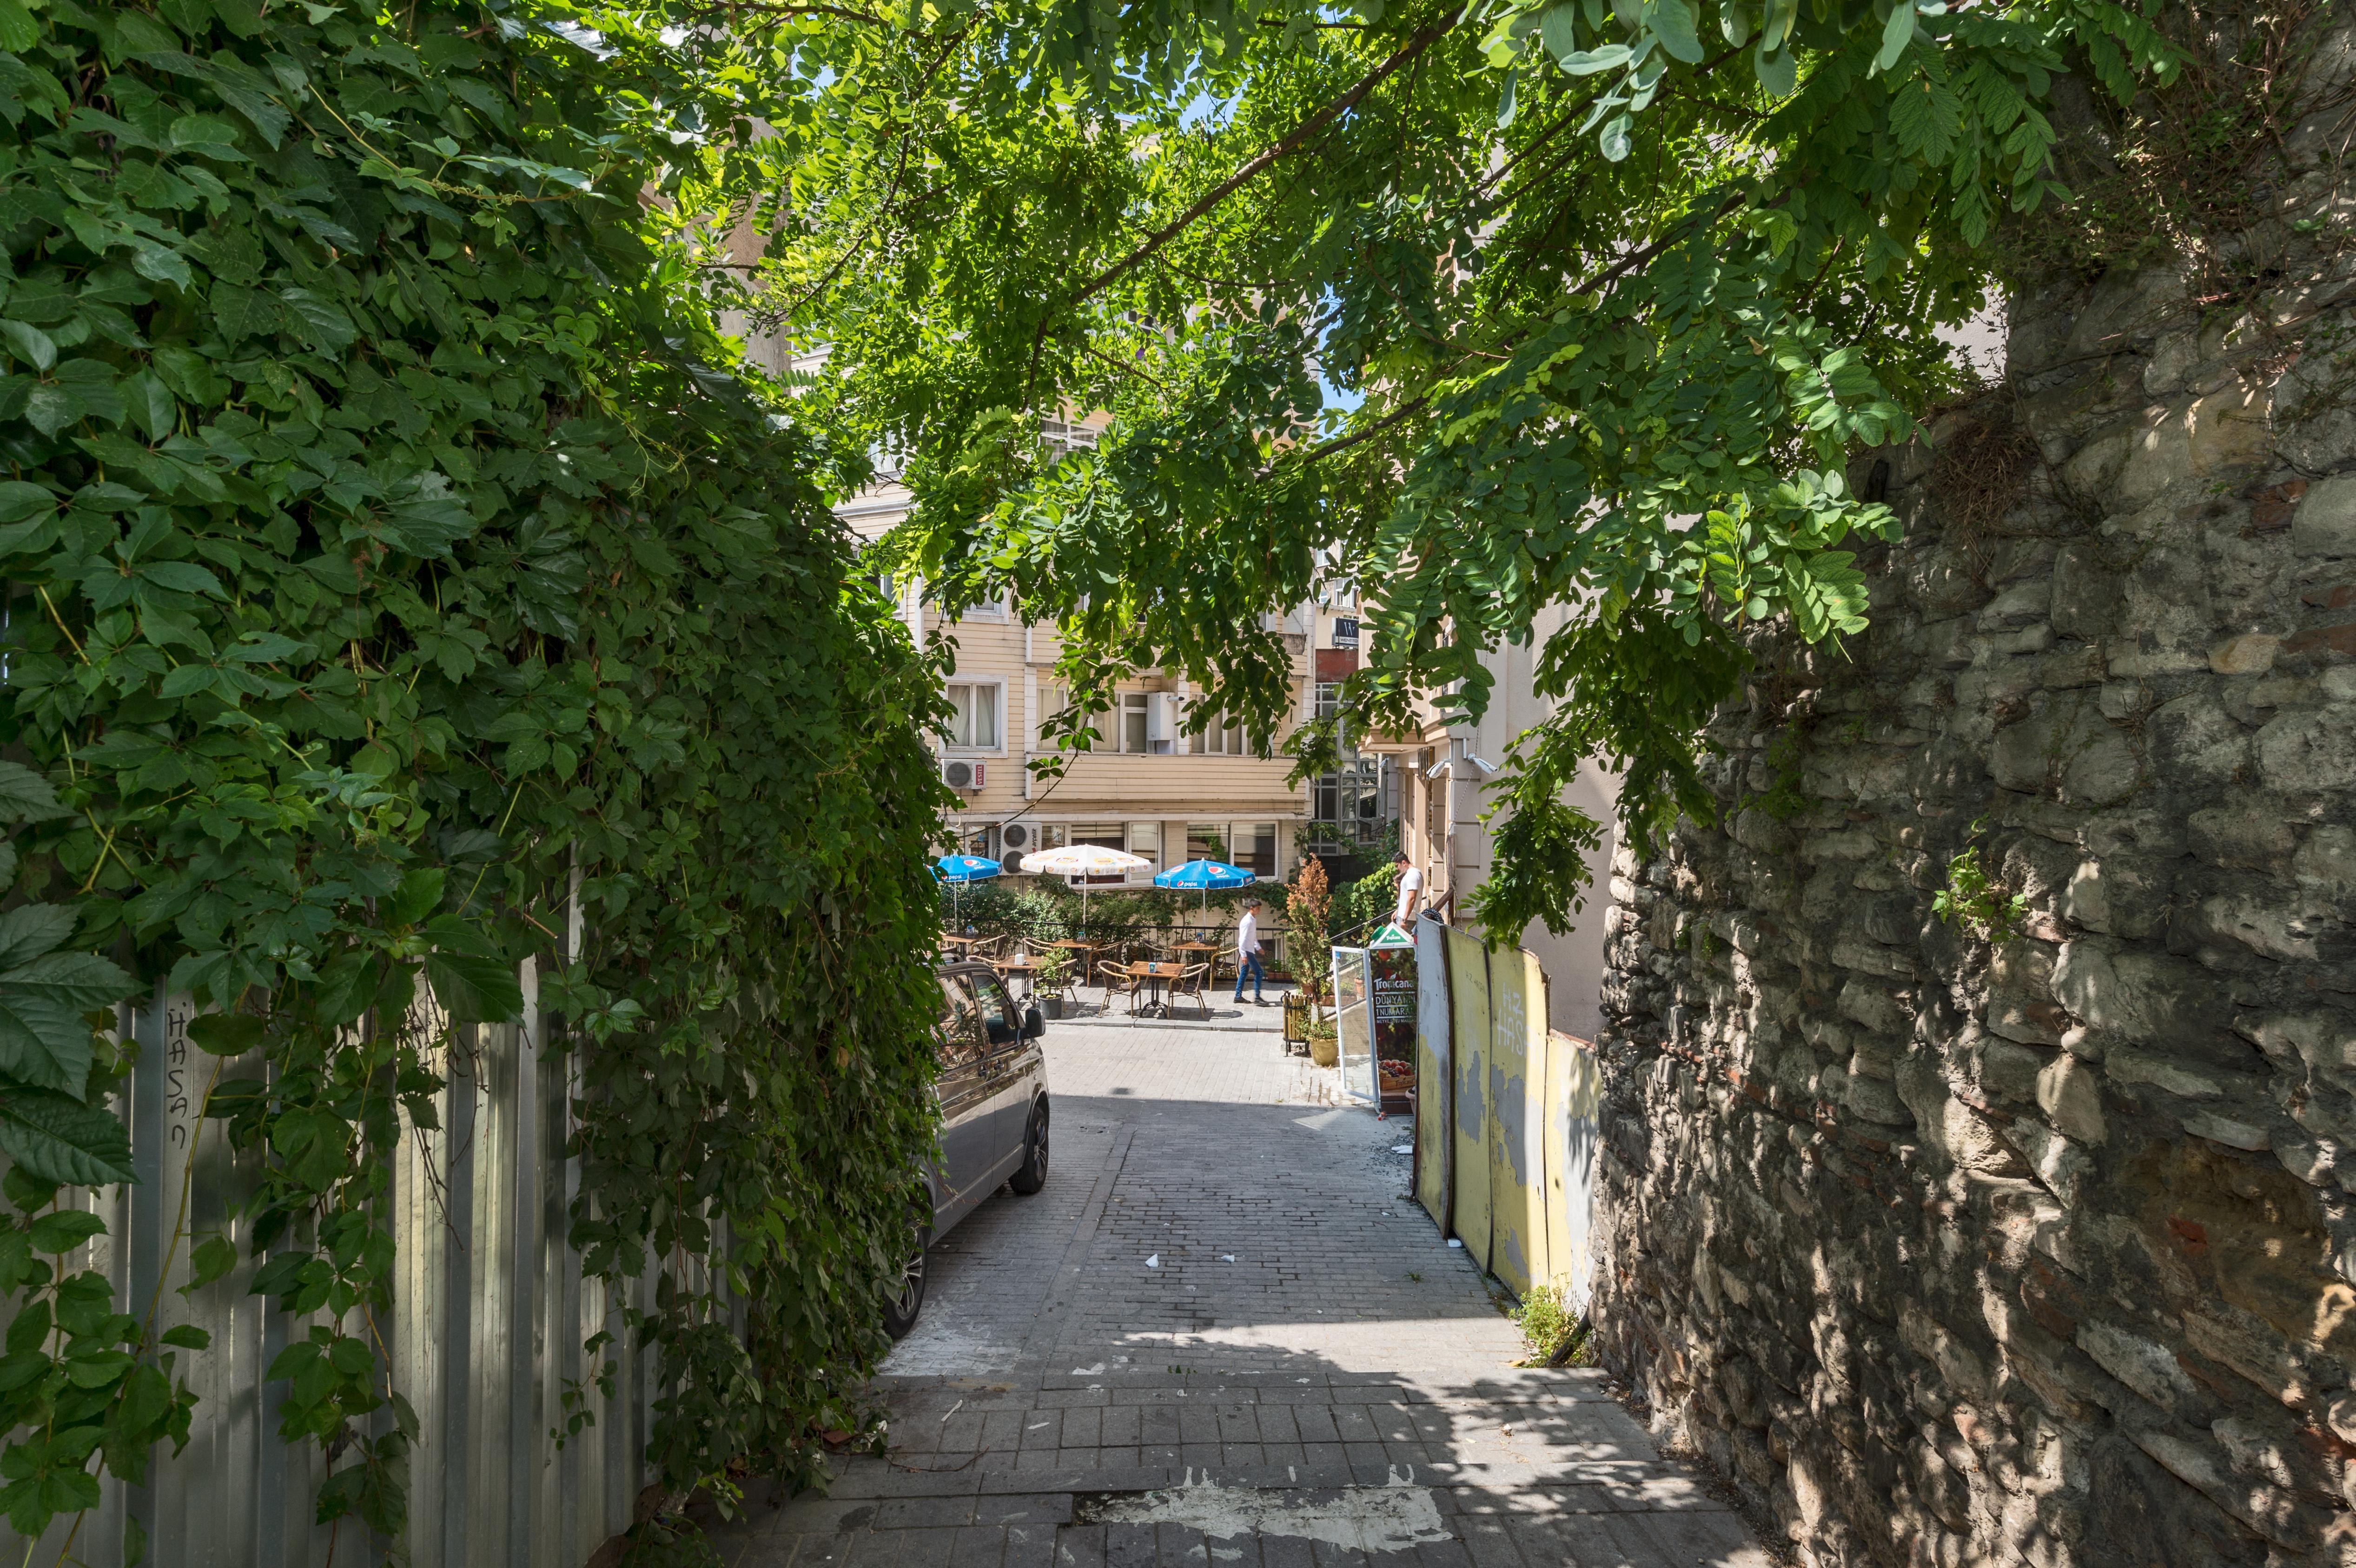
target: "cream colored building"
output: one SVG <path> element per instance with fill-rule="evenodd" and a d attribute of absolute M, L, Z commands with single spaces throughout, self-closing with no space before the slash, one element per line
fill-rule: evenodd
<path fill-rule="evenodd" d="M 1096 885 L 1148 886 L 1155 873 L 1198 857 L 1246 866 L 1268 881 L 1289 879 L 1305 851 L 1310 787 L 1287 782 L 1290 760 L 1274 749 L 1314 708 L 1314 605 L 1269 620 L 1292 652 L 1297 676 L 1286 722 L 1263 758 L 1255 737 L 1234 726 L 1185 735 L 1188 682 L 1152 670 L 1119 686 L 1112 711 L 1100 716 L 1092 750 L 1070 754 L 1060 779 L 1037 779 L 1027 764 L 1053 754 L 1042 739 L 1041 725 L 1066 703 L 1054 670 L 1061 644 L 1053 626 L 1031 624 L 1010 604 L 976 609 L 948 624 L 914 582 L 900 585 L 901 614 L 920 647 L 951 637 L 958 651 L 948 693 L 956 715 L 939 758 L 944 777 L 964 803 L 952 819 L 961 852 L 1000 861 L 1074 843 L 1098 843 L 1140 855 L 1149 865 L 1126 875 L 1092 879 Z M 877 539 L 905 517 L 911 501 L 907 491 L 889 478 L 836 510 L 862 538 Z M 1084 425 L 1048 427 L 1049 440 L 1087 446 L 1094 432 Z"/>
<path fill-rule="evenodd" d="M 1365 737 L 1360 750 L 1381 755 L 1394 770 L 1402 849 L 1424 875 L 1425 900 L 1460 927 L 1474 927 L 1462 908 L 1468 896 L 1487 877 L 1494 853 L 1492 831 L 1480 821 L 1495 801 L 1494 780 L 1516 736 L 1546 720 L 1553 705 L 1534 695 L 1535 664 L 1547 637 L 1569 618 L 1569 607 L 1552 607 L 1538 618 L 1529 646 L 1505 646 L 1483 660 L 1494 678 L 1490 707 L 1478 725 L 1443 725 L 1427 704 L 1423 727 L 1414 734 Z M 1585 908 L 1571 931 L 1558 936 L 1536 922 L 1515 935 L 1516 943 L 1539 955 L 1548 977 L 1548 1025 L 1582 1038 L 1593 1039 L 1600 1026 L 1601 986 L 1603 974 L 1603 915 L 1610 903 L 1610 866 L 1616 836 L 1617 778 L 1590 763 L 1582 768 L 1564 798 L 1604 825 L 1602 842 L 1587 862 L 1591 882 Z"/>

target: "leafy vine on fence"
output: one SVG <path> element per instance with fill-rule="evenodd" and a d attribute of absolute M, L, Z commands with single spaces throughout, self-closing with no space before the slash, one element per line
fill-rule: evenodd
<path fill-rule="evenodd" d="M 663 1356 L 651 1456 L 672 1496 L 747 1468 L 804 1480 L 882 1341 L 873 1306 L 923 1144 L 931 890 L 922 866 L 940 799 L 920 737 L 938 692 L 808 479 L 819 456 L 718 335 L 703 283 L 643 233 L 675 175 L 672 132 L 749 135 L 673 67 L 654 22 L 594 36 L 513 5 L 155 0 L 155 5 L 0 3 L 0 568 L 7 579 L 0 800 L 12 908 L 0 917 L 0 1149 L 11 1156 L 0 1287 L 20 1298 L 0 1361 L 0 1507 L 27 1537 L 97 1500 L 99 1470 L 136 1479 L 155 1440 L 186 1437 L 192 1401 L 176 1358 L 207 1353 L 198 1336 L 41 1260 L 89 1240 L 99 1219 L 57 1203 L 59 1187 L 129 1179 L 128 1147 L 102 1101 L 128 1067 L 101 1026 L 118 999 L 160 982 L 205 1008 L 193 1038 L 226 1064 L 207 1112 L 263 1172 L 234 1233 L 193 1245 L 194 1282 L 252 1266 L 251 1288 L 306 1318 L 268 1375 L 290 1380 L 278 1430 L 330 1457 L 317 1515 L 398 1535 L 414 1427 L 373 1324 L 392 1297 L 390 1151 L 405 1125 L 432 1126 L 444 1050 L 522 1009 L 519 963 L 539 960 L 541 1005 L 582 1058 L 574 1243 L 606 1278 L 659 1271 L 654 1307 L 626 1324 Z M 728 1292 L 752 1302 L 749 1336 L 728 1327 Z"/>

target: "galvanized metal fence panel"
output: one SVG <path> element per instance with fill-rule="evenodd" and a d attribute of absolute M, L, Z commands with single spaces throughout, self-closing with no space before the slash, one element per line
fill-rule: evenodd
<path fill-rule="evenodd" d="M 160 1444 L 143 1487 L 105 1479 L 101 1506 L 28 1543 L 0 1524 L 0 1560 L 30 1564 L 120 1564 L 134 1525 L 155 1568 L 322 1568 L 402 1553 L 417 1568 L 574 1568 L 629 1522 L 649 1471 L 642 1459 L 659 1391 L 657 1357 L 628 1343 L 619 1291 L 584 1277 L 565 1236 L 581 1172 L 565 1154 L 578 1080 L 572 1059 L 550 1053 L 534 965 L 526 963 L 521 1023 L 445 1030 L 432 1064 L 444 1075 L 435 1130 L 404 1124 L 390 1176 L 398 1271 L 391 1313 L 369 1325 L 421 1425 L 409 1475 L 409 1529 L 404 1542 L 370 1539 L 356 1519 L 324 1527 L 314 1506 L 328 1464 L 315 1444 L 277 1435 L 285 1384 L 265 1377 L 273 1359 L 324 1316 L 293 1317 L 254 1294 L 242 1204 L 259 1176 L 258 1157 L 230 1152 L 220 1123 L 203 1121 L 206 1094 L 221 1080 L 265 1076 L 260 1055 L 223 1061 L 192 1047 L 188 999 L 162 994 L 121 1011 L 119 1028 L 139 1044 L 138 1062 L 117 1105 L 130 1131 L 137 1184 L 65 1196 L 107 1220 L 108 1233 L 65 1260 L 69 1269 L 97 1268 L 113 1283 L 121 1310 L 153 1318 L 156 1331 L 186 1322 L 210 1335 L 209 1350 L 179 1353 L 179 1369 L 198 1396 L 190 1441 L 177 1457 Z M 233 1240 L 241 1261 L 226 1278 L 185 1294 L 194 1243 L 212 1234 Z M 652 1280 L 629 1284 L 637 1305 L 652 1305 Z M 583 1346 L 603 1330 L 613 1336 L 594 1361 Z M 562 1435 L 573 1412 L 589 1418 L 578 1434 Z"/>

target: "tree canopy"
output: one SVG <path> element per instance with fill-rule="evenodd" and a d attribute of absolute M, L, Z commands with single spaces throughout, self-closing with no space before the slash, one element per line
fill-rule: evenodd
<path fill-rule="evenodd" d="M 1063 629 L 1076 726 L 1120 671 L 1158 664 L 1208 693 L 1194 712 L 1266 720 L 1284 705 L 1290 665 L 1259 614 L 1345 578 L 1367 597 L 1371 658 L 1344 693 L 1350 723 L 1398 727 L 1420 693 L 1467 716 L 1488 700 L 1483 650 L 1523 639 L 1548 604 L 1580 606 L 1537 664 L 1557 715 L 1517 747 L 1497 874 L 1480 897 L 1493 929 L 1569 918 L 1576 848 L 1596 827 L 1558 804 L 1563 779 L 1590 755 L 1623 773 L 1622 817 L 1640 839 L 1682 811 L 1703 811 L 1693 735 L 1740 677 L 1742 623 L 1784 616 L 1809 639 L 1860 628 L 1867 606 L 1851 544 L 1894 532 L 1895 519 L 1844 481 L 1848 455 L 1911 434 L 1912 415 L 1960 384 L 1943 332 L 1985 307 L 1997 225 L 2068 199 L 2053 172 L 2055 81 L 2075 71 L 2120 102 L 2173 69 L 2169 48 L 2138 10 L 2106 0 L 1951 6 L 1917 0 L 1361 0 L 1356 8 L 1299 4 L 735 3 L 711 7 L 692 48 L 761 128 L 710 156 L 680 208 L 762 323 L 831 353 L 807 402 L 862 444 L 900 455 L 918 505 L 894 548 L 956 605 L 1008 590 Z M 1114 414 L 1098 450 L 1058 462 L 1036 439 L 1038 419 L 1079 407 Z M 1314 767 L 1333 735 L 1314 725 L 1290 744 Z"/>

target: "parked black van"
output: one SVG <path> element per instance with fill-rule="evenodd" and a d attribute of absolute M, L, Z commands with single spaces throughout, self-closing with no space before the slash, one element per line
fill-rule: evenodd
<path fill-rule="evenodd" d="M 940 1120 L 939 1155 L 926 1163 L 926 1176 L 932 1203 L 929 1223 L 919 1223 L 898 1292 L 884 1304 L 884 1326 L 894 1339 L 905 1337 L 913 1327 L 925 1299 L 927 1248 L 1005 1182 L 1018 1194 L 1036 1194 L 1044 1185 L 1049 1159 L 1049 1103 L 1040 1040 L 1046 1021 L 1035 1004 L 1019 1013 L 1002 980 L 984 963 L 949 961 L 936 972 L 943 997 L 936 1037 L 939 1066 L 936 1088 Z"/>

